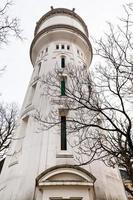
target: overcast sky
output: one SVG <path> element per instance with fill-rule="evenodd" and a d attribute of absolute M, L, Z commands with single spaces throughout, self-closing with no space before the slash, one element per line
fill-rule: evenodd
<path fill-rule="evenodd" d="M 80 15 L 88 26 L 89 35 L 99 38 L 107 28 L 106 21 L 110 21 L 113 23 L 117 23 L 118 17 L 123 16 L 123 10 L 122 5 L 131 2 L 132 0 L 129 1 L 125 0 L 66 0 L 14 0 L 14 4 L 10 10 L 11 14 L 20 18 L 21 22 L 21 26 L 23 30 L 23 34 L 27 39 L 21 43 L 19 40 L 12 40 L 8 46 L 5 46 L 0 49 L 0 66 L 7 65 L 6 71 L 0 78 L 0 91 L 1 95 L 0 97 L 0 101 L 11 102 L 17 102 L 21 107 L 26 91 L 31 75 L 33 68 L 30 61 L 29 52 L 30 45 L 33 38 L 34 29 L 36 23 L 42 15 L 49 11 L 52 4 L 54 8 L 60 7 L 64 7 L 70 9 L 75 8 L 75 12 Z"/>

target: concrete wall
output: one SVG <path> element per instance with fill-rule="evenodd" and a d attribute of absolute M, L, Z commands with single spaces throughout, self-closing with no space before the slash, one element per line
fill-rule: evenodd
<path fill-rule="evenodd" d="M 43 23 L 41 25 L 37 32 L 38 33 L 45 28 L 50 26 L 60 24 L 64 24 L 74 26 L 74 27 L 79 29 L 80 30 L 85 34 L 86 34 L 84 29 L 80 22 L 73 17 L 71 16 L 61 14 L 57 14 L 57 17 L 56 15 L 52 16 L 49 18 Z"/>

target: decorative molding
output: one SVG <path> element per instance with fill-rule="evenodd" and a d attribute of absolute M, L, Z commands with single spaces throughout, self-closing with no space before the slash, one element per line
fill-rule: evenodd
<path fill-rule="evenodd" d="M 58 153 L 57 155 L 56 153 L 56 158 L 72 158 L 75 157 L 71 154 L 66 153 L 68 154 L 64 154 Z"/>
<path fill-rule="evenodd" d="M 49 176 L 52 176 L 56 174 L 59 174 L 60 171 L 65 171 L 63 172 L 69 171 L 73 171 L 70 173 L 75 173 L 80 175 L 80 173 L 82 178 L 82 176 L 86 177 L 86 179 L 90 178 L 92 179 L 92 183 L 94 183 L 96 180 L 96 178 L 89 172 L 83 168 L 79 167 L 80 166 L 65 164 L 60 164 L 62 165 L 57 165 L 47 169 L 40 174 L 36 179 L 36 180 L 38 184 L 40 180 L 44 177 L 46 178 L 44 179 L 48 179 Z"/>
<path fill-rule="evenodd" d="M 7 186 L 8 185 L 5 185 L 1 187 L 0 190 L 0 191 L 4 190 Z"/>
<path fill-rule="evenodd" d="M 56 24 L 58 25 L 53 25 L 45 28 L 42 30 L 36 35 L 35 36 L 31 44 L 30 49 L 30 58 L 32 63 L 32 51 L 33 47 L 36 42 L 44 33 L 48 33 L 54 30 L 59 29 L 64 29 L 64 28 L 69 30 L 73 32 L 78 34 L 79 35 L 85 40 L 89 47 L 91 54 L 91 61 L 92 59 L 92 54 L 93 56 L 92 48 L 91 44 L 88 38 L 83 32 L 76 28 L 70 25 L 62 24 Z"/>
<path fill-rule="evenodd" d="M 34 35 L 36 35 L 38 30 L 42 23 L 52 16 L 52 15 L 63 14 L 69 15 L 76 18 L 76 20 L 78 20 L 81 24 L 83 27 L 85 31 L 87 36 L 88 36 L 88 30 L 86 25 L 82 18 L 77 14 L 73 11 L 65 8 L 58 8 L 54 9 L 50 11 L 43 15 L 40 19 L 36 24 Z"/>
<path fill-rule="evenodd" d="M 84 198 L 80 197 L 72 197 L 68 198 L 58 197 L 50 197 L 50 200 L 82 200 Z"/>
<path fill-rule="evenodd" d="M 11 163 L 10 163 L 8 167 L 14 166 L 14 165 L 18 164 L 18 161 L 17 160 L 15 161 Z"/>
<path fill-rule="evenodd" d="M 36 76 L 35 75 L 31 81 L 31 84 L 30 85 L 32 86 L 37 83 L 40 77 L 37 75 Z"/>
<path fill-rule="evenodd" d="M 71 106 L 75 104 L 76 103 L 72 100 L 67 98 L 67 96 L 63 95 L 65 96 L 60 96 L 56 98 L 56 97 L 51 98 L 51 102 L 52 104 L 56 104 L 59 105 L 59 111 L 60 109 L 63 110 L 61 109 L 69 110 Z"/>
<path fill-rule="evenodd" d="M 74 181 L 62 181 L 56 182 L 58 181 L 54 181 L 52 182 L 43 182 L 39 183 L 40 188 L 41 187 L 44 186 L 56 186 L 54 185 L 59 186 L 93 186 L 93 183 L 85 182 L 83 182 L 77 181 L 78 182 Z"/>
<path fill-rule="evenodd" d="M 24 111 L 22 112 L 21 116 L 22 120 L 23 120 L 28 117 L 29 117 L 29 113 L 33 111 L 34 110 L 35 110 L 34 106 L 31 104 L 30 104 L 26 106 Z"/>
<path fill-rule="evenodd" d="M 59 116 L 67 116 L 69 109 L 64 107 L 66 106 L 65 105 L 61 105 L 59 109 L 58 108 L 59 112 Z"/>

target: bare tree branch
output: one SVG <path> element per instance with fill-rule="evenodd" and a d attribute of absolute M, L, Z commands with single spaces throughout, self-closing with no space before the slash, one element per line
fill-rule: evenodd
<path fill-rule="evenodd" d="M 15 129 L 17 124 L 18 110 L 18 106 L 17 108 L 16 104 L 11 104 L 3 105 L 1 102 L 0 107 L 0 160 L 4 157 L 7 151 L 9 146 Z"/>
<path fill-rule="evenodd" d="M 14 18 L 9 16 L 8 11 L 11 5 L 12 5 L 12 1 L 9 1 L 7 0 L 5 4 L 3 6 L 1 2 L 0 9 L 0 46 L 4 44 L 7 44 L 8 43 L 11 36 L 18 38 L 22 40 L 23 39 L 22 34 L 22 30 L 20 28 L 19 22 L 20 20 L 18 18 L 14 17 Z"/>

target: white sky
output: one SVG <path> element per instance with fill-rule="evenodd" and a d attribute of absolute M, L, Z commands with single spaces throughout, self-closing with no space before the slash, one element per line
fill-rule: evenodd
<path fill-rule="evenodd" d="M 0 49 L 0 66 L 8 65 L 6 71 L 0 78 L 0 91 L 1 95 L 0 97 L 0 101 L 11 102 L 17 102 L 21 107 L 26 91 L 31 75 L 33 69 L 30 61 L 29 52 L 30 46 L 33 36 L 35 25 L 41 16 L 50 10 L 50 6 L 53 5 L 54 8 L 60 7 L 64 7 L 69 9 L 76 8 L 75 12 L 80 15 L 88 26 L 89 35 L 96 37 L 100 37 L 104 31 L 105 32 L 107 28 L 106 21 L 110 21 L 114 23 L 117 21 L 118 17 L 122 16 L 123 12 L 122 5 L 131 2 L 132 0 L 128 1 L 128 0 L 70 0 L 14 0 L 14 4 L 10 11 L 12 15 L 16 16 L 21 19 L 21 26 L 23 30 L 24 37 L 28 38 L 22 42 L 18 40 L 12 40 L 9 45 L 4 47 Z"/>

